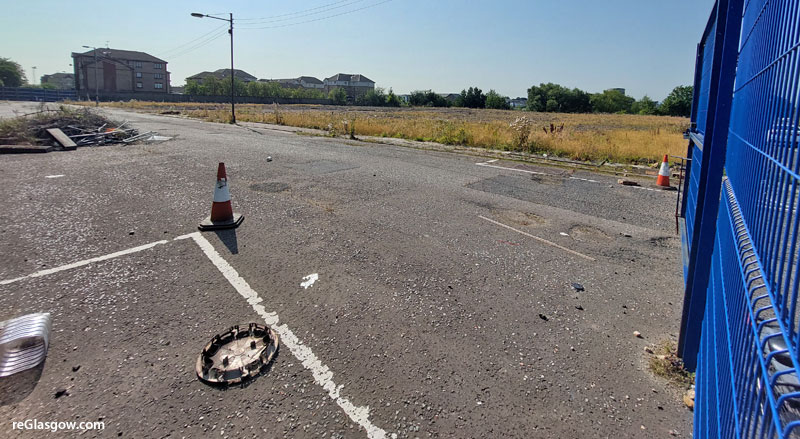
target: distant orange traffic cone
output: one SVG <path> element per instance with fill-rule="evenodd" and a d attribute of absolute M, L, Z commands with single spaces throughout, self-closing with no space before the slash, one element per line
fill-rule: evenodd
<path fill-rule="evenodd" d="M 234 228 L 238 227 L 244 219 L 243 215 L 233 213 L 225 166 L 224 163 L 219 163 L 217 175 L 217 182 L 215 187 L 213 203 L 212 204 L 211 215 L 202 221 L 198 227 L 201 231 Z"/>
<path fill-rule="evenodd" d="M 661 165 L 658 175 L 656 185 L 661 187 L 670 188 L 670 184 L 669 180 L 670 170 L 668 162 L 668 155 L 664 155 L 664 158 Z"/>

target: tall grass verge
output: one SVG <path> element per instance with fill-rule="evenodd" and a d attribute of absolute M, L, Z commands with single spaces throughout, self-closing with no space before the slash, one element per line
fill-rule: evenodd
<path fill-rule="evenodd" d="M 281 106 L 278 112 L 273 105 L 237 104 L 237 121 L 267 123 L 331 131 L 330 126 L 335 126 L 336 134 L 366 136 L 388 137 L 501 150 L 541 153 L 579 160 L 606 161 L 625 163 L 656 163 L 666 154 L 683 156 L 687 146 L 681 134 L 689 124 L 688 118 L 610 114 L 582 114 L 538 113 L 498 110 L 405 108 L 397 109 L 360 107 L 350 108 L 303 105 Z M 226 104 L 176 103 L 162 103 L 130 101 L 104 103 L 103 105 L 153 112 L 172 111 L 178 110 L 185 116 L 215 122 L 228 122 L 229 111 Z M 521 116 L 526 117 L 528 130 L 514 124 Z M 343 130 L 341 123 L 345 121 L 356 121 Z"/>

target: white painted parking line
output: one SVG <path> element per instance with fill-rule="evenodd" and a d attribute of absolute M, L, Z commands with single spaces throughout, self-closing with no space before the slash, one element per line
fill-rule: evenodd
<path fill-rule="evenodd" d="M 578 177 L 570 176 L 569 179 L 577 180 L 582 181 L 594 183 L 599 183 L 601 182 L 591 179 L 582 178 Z"/>
<path fill-rule="evenodd" d="M 198 232 L 183 236 L 193 239 L 210 260 L 242 297 L 246 299 L 256 313 L 264 319 L 265 323 L 271 327 L 279 334 L 281 341 L 313 376 L 315 383 L 322 387 L 351 420 L 364 428 L 369 438 L 384 439 L 388 437 L 386 431 L 374 425 L 369 419 L 369 406 L 357 407 L 349 399 L 343 396 L 343 385 L 337 385 L 333 380 L 333 372 L 318 359 L 311 349 L 300 340 L 295 335 L 285 324 L 278 325 L 279 317 L 275 312 L 268 312 L 262 304 L 263 300 L 259 296 L 228 262 L 220 255 L 209 241 Z M 396 434 L 391 434 L 391 438 L 396 438 Z"/>
<path fill-rule="evenodd" d="M 303 282 L 299 285 L 305 289 L 307 289 L 310 287 L 318 280 L 319 276 L 317 273 L 314 273 L 303 277 Z"/>
<path fill-rule="evenodd" d="M 503 167 L 504 166 L 491 165 L 491 160 L 490 162 L 478 163 L 475 165 L 493 168 L 506 170 L 520 172 L 537 175 L 551 175 L 546 173 L 534 171 L 519 169 Z"/>
<path fill-rule="evenodd" d="M 560 175 L 528 170 L 518 169 L 495 165 L 490 164 L 496 162 L 500 159 L 495 159 L 486 162 L 480 163 L 476 163 L 476 165 L 481 166 L 511 171 L 520 172 L 537 175 L 550 175 L 555 177 L 559 177 Z M 595 180 L 584 178 L 570 176 L 565 178 L 576 180 L 594 183 L 601 183 Z"/>
<path fill-rule="evenodd" d="M 574 255 L 591 261 L 595 261 L 595 259 L 591 257 L 578 252 L 559 245 L 547 240 L 517 229 L 507 225 L 483 216 L 478 215 L 478 217 L 494 224 L 516 232 L 551 246 L 562 250 Z"/>
<path fill-rule="evenodd" d="M 76 262 L 58 267 L 39 271 L 22 277 L 0 281 L 0 285 L 6 285 L 25 279 L 39 277 L 67 270 L 84 266 L 95 262 L 99 262 L 130 254 L 149 249 L 158 245 L 167 243 L 169 241 L 163 240 L 135 247 L 109 254 Z"/>
<path fill-rule="evenodd" d="M 644 190 L 656 192 L 664 192 L 664 190 L 645 187 L 639 186 L 627 186 L 634 188 Z"/>

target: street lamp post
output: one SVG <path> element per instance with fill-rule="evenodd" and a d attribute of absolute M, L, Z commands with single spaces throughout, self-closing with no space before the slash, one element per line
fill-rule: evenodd
<path fill-rule="evenodd" d="M 99 93 L 98 70 L 97 47 L 88 46 L 84 45 L 83 48 L 89 48 L 93 49 L 94 53 L 94 59 L 95 81 L 95 92 L 96 90 L 95 99 L 96 107 L 99 106 Z"/>
<path fill-rule="evenodd" d="M 191 13 L 191 16 L 199 18 L 206 17 L 225 21 L 229 22 L 230 43 L 231 47 L 230 51 L 231 65 L 230 73 L 231 81 L 231 121 L 232 124 L 236 124 L 234 88 L 235 87 L 234 76 L 234 61 L 233 54 L 234 56 L 233 45 L 233 17 L 232 13 L 229 13 L 229 19 L 226 19 L 205 14 L 199 13 Z"/>

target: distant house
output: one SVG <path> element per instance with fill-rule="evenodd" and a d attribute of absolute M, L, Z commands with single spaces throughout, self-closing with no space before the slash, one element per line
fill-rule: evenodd
<path fill-rule="evenodd" d="M 219 69 L 212 72 L 205 71 L 186 78 L 186 81 L 194 81 L 201 85 L 204 80 L 210 77 L 214 77 L 219 80 L 227 79 L 230 82 L 230 73 L 231 69 Z M 234 79 L 247 83 L 257 81 L 256 77 L 240 69 L 234 69 Z"/>
<path fill-rule="evenodd" d="M 402 94 L 397 96 L 401 102 L 407 103 L 406 104 L 410 102 L 410 99 L 411 95 L 409 94 Z"/>
<path fill-rule="evenodd" d="M 519 97 L 516 98 L 507 100 L 512 109 L 513 108 L 525 108 L 527 105 L 527 98 Z"/>
<path fill-rule="evenodd" d="M 626 89 L 624 88 L 611 88 L 606 91 L 615 91 L 619 92 L 623 95 L 627 94 L 626 93 Z"/>
<path fill-rule="evenodd" d="M 302 76 L 297 79 L 301 82 L 300 83 L 303 88 L 317 89 L 324 90 L 324 83 L 320 80 L 315 77 L 307 76 Z"/>
<path fill-rule="evenodd" d="M 259 79 L 258 82 L 276 82 L 285 88 L 296 88 L 315 89 L 324 90 L 324 83 L 315 77 L 307 76 L 301 76 L 297 78 L 279 79 Z"/>
<path fill-rule="evenodd" d="M 106 48 L 99 48 L 82 53 L 72 53 L 75 83 L 75 87 L 79 94 L 92 94 L 96 86 L 101 92 L 156 93 L 168 93 L 170 85 L 170 74 L 168 70 L 166 61 L 143 52 Z"/>
<path fill-rule="evenodd" d="M 369 91 L 375 89 L 375 82 L 360 74 L 346 74 L 340 73 L 324 79 L 324 91 L 327 93 L 336 88 L 341 88 L 345 90 L 349 101 L 354 101 L 357 97 L 365 95 Z"/>
<path fill-rule="evenodd" d="M 459 98 L 461 96 L 460 93 L 438 93 L 438 95 L 442 97 L 450 103 L 451 105 L 456 103 L 456 102 Z"/>
<path fill-rule="evenodd" d="M 56 74 L 45 75 L 41 76 L 40 81 L 42 85 L 49 84 L 60 90 L 70 90 L 75 89 L 75 75 L 71 73 L 54 73 Z"/>

